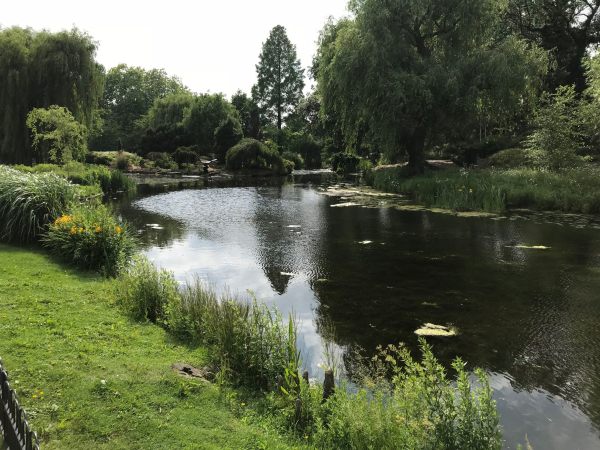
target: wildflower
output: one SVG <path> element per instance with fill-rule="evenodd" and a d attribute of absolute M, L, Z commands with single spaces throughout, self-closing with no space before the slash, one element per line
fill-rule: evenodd
<path fill-rule="evenodd" d="M 83 227 L 79 227 L 77 231 L 78 231 L 79 234 L 82 234 L 84 232 L 84 228 Z"/>
<path fill-rule="evenodd" d="M 469 193 L 473 193 L 473 189 L 471 189 L 473 188 L 469 189 Z"/>
<path fill-rule="evenodd" d="M 120 226 L 116 226 L 115 229 L 115 230 L 117 234 L 121 234 L 123 230 Z"/>
<path fill-rule="evenodd" d="M 72 216 L 68 215 L 63 215 L 59 217 L 54 221 L 55 226 L 56 225 L 61 225 L 71 223 L 73 220 Z"/>
<path fill-rule="evenodd" d="M 72 235 L 75 235 L 77 232 L 77 227 L 73 226 L 72 226 L 69 232 L 71 236 Z"/>
<path fill-rule="evenodd" d="M 96 226 L 95 228 L 95 232 L 97 233 L 101 233 L 102 229 L 100 226 Z"/>

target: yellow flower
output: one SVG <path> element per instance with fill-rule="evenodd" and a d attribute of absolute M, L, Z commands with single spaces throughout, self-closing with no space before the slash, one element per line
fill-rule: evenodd
<path fill-rule="evenodd" d="M 79 234 L 83 233 L 84 229 L 83 227 L 79 227 L 77 231 L 78 231 Z"/>
<path fill-rule="evenodd" d="M 103 229 L 99 226 L 96 226 L 95 231 L 96 233 L 100 233 L 102 230 Z"/>
<path fill-rule="evenodd" d="M 69 215 L 63 215 L 59 217 L 54 221 L 55 226 L 56 225 L 61 225 L 70 223 L 73 221 L 73 217 Z"/>
<path fill-rule="evenodd" d="M 77 232 L 77 228 L 74 226 L 72 226 L 69 232 L 71 235 L 75 235 Z"/>
<path fill-rule="evenodd" d="M 116 226 L 115 229 L 115 230 L 117 234 L 121 234 L 123 231 L 123 230 L 120 226 Z"/>

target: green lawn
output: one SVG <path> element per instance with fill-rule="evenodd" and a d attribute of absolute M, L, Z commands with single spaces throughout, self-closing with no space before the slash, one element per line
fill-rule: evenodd
<path fill-rule="evenodd" d="M 41 437 L 43 448 L 111 448 L 143 449 L 258 448 L 290 448 L 284 440 L 268 426 L 253 426 L 236 417 L 220 396 L 218 388 L 210 384 L 183 379 L 171 371 L 172 362 L 185 362 L 199 366 L 205 361 L 205 352 L 200 348 L 188 348 L 172 341 L 160 327 L 134 323 L 125 316 L 112 303 L 112 283 L 96 276 L 78 272 L 57 263 L 40 251 L 0 245 L 0 354 L 30 419 L 31 424 Z"/>

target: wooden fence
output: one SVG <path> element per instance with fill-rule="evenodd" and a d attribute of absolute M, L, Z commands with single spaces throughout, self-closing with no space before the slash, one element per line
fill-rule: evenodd
<path fill-rule="evenodd" d="M 20 405 L 15 391 L 11 389 L 7 374 L 2 365 L 2 361 L 0 358 L 0 435 L 3 435 L 4 441 L 4 445 L 10 450 L 39 450 L 39 441 L 35 432 L 30 429 L 25 412 Z"/>

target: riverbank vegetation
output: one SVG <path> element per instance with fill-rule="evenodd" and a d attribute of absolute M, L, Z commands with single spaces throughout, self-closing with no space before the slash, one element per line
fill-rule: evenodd
<path fill-rule="evenodd" d="M 344 382 L 336 391 L 327 393 L 321 385 L 300 376 L 301 356 L 296 347 L 296 327 L 293 316 L 285 320 L 276 311 L 249 299 L 237 298 L 226 293 L 219 296 L 199 280 L 180 287 L 168 271 L 155 269 L 146 259 L 137 259 L 119 281 L 116 298 L 118 303 L 136 319 L 147 320 L 161 325 L 175 336 L 207 347 L 212 369 L 220 380 L 266 394 L 258 398 L 272 422 L 304 438 L 307 443 L 318 448 L 466 448 L 477 449 L 500 448 L 501 440 L 496 409 L 485 373 L 476 371 L 478 387 L 474 387 L 460 359 L 454 362 L 451 375 L 438 363 L 426 341 L 420 341 L 424 360 L 416 362 L 405 348 L 392 346 L 382 351 L 375 360 L 361 366 L 356 372 L 357 392 L 351 392 Z M 451 382 L 456 376 L 456 385 Z"/>

